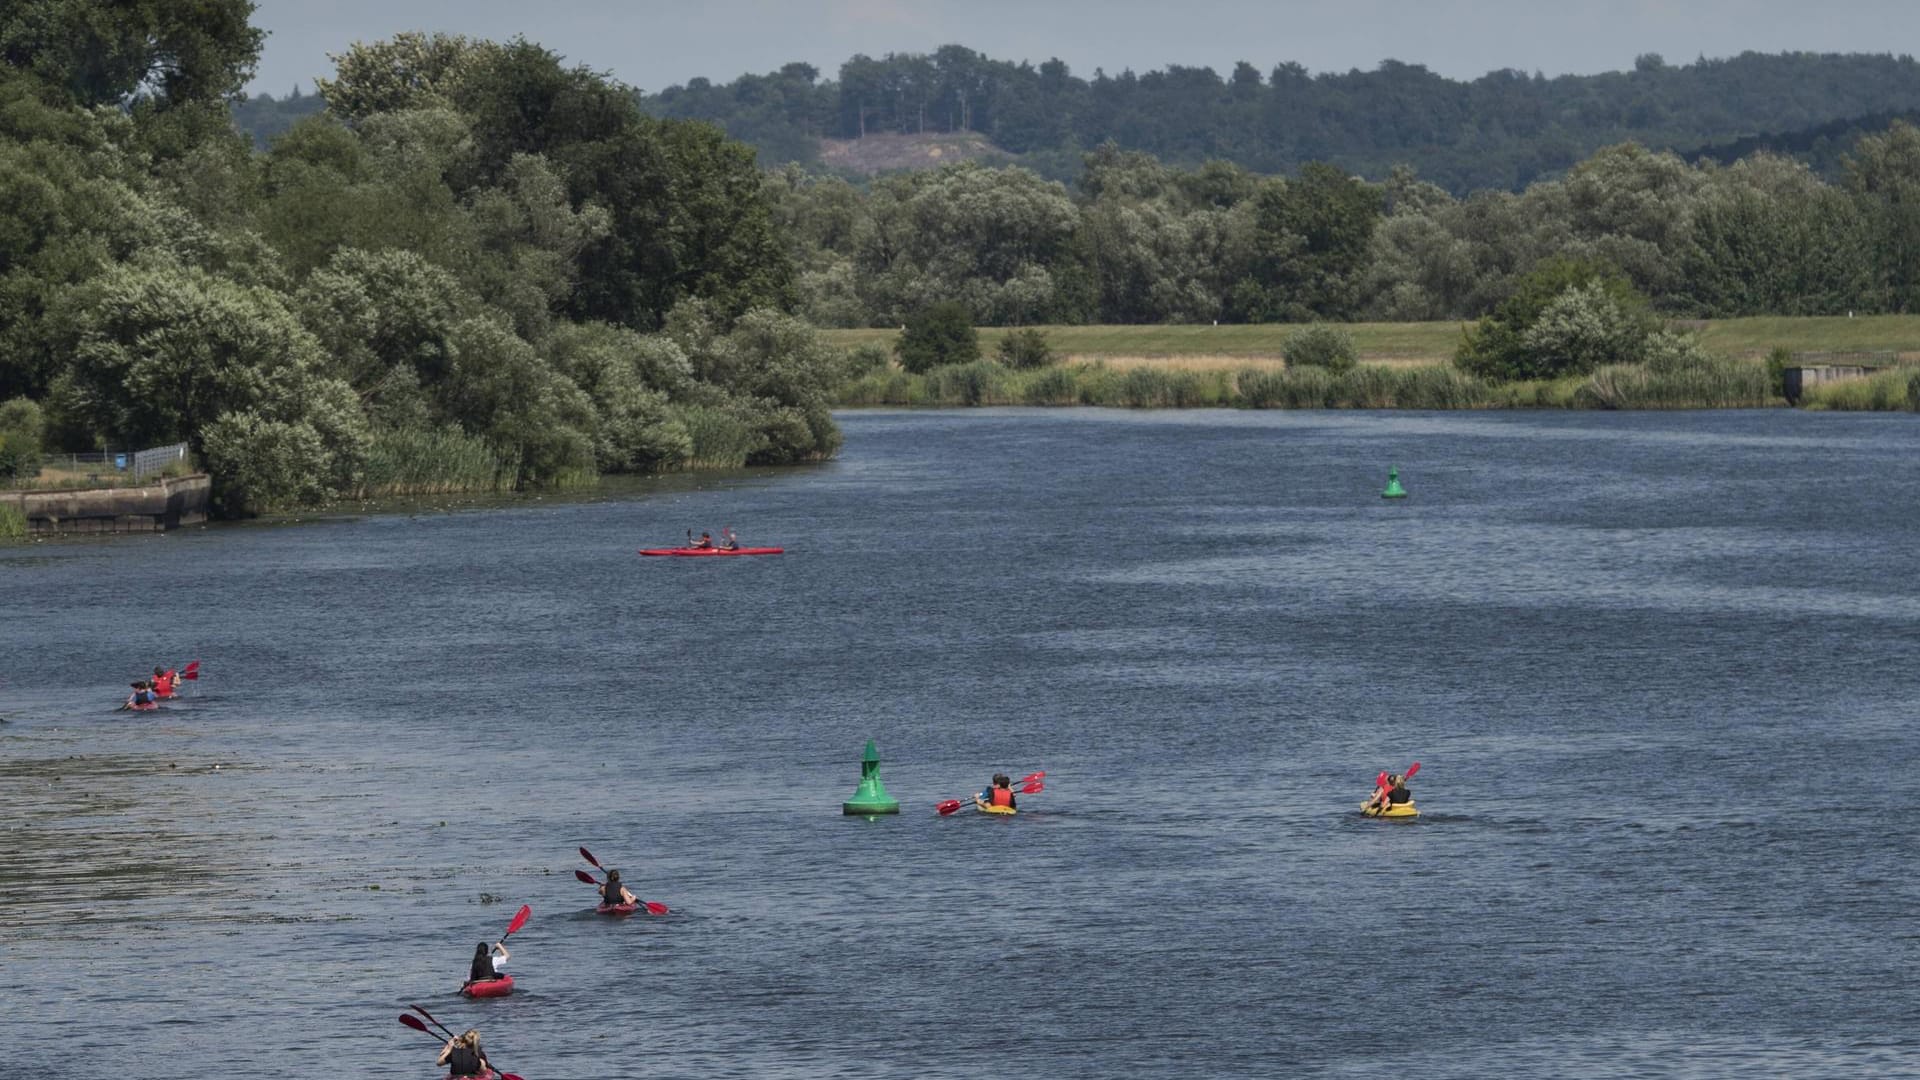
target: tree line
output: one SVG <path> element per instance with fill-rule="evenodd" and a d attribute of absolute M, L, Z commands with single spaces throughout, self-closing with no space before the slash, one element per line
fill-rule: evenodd
<path fill-rule="evenodd" d="M 1845 159 L 1842 180 L 1831 184 L 1794 159 L 1761 154 L 1722 167 L 1628 144 L 1609 147 L 1520 192 L 1483 191 L 1461 199 L 1403 167 L 1373 183 L 1321 162 L 1288 177 L 1264 176 L 1222 161 L 1185 169 L 1109 144 L 1087 154 L 1073 189 L 1019 167 L 994 168 L 975 163 L 879 178 L 866 188 L 792 167 L 768 175 L 769 200 L 791 247 L 799 312 L 822 327 L 897 326 L 938 301 L 957 301 L 984 325 L 1472 319 L 1494 312 L 1536 270 L 1558 260 L 1607 267 L 1664 317 L 1920 312 L 1920 132 L 1898 121 L 1884 134 L 1865 137 Z"/>
<path fill-rule="evenodd" d="M 229 511 L 311 502 L 357 492 L 571 484 L 603 472 L 800 461 L 831 454 L 840 440 L 826 403 L 838 362 L 793 315 L 792 266 L 751 149 L 710 126 L 647 116 L 629 89 L 522 39 L 503 44 L 413 33 L 350 49 L 319 88 L 328 108 L 292 125 L 261 154 L 228 114 L 261 44 L 249 0 L 24 0 L 0 27 L 0 403 L 16 399 L 17 427 L 66 449 L 186 442 L 215 477 L 217 496 Z"/>
<path fill-rule="evenodd" d="M 1280 63 L 1266 72 L 1243 60 L 1224 76 L 1211 68 L 1171 65 L 1162 70 L 1078 77 L 1058 58 L 1035 65 L 994 59 L 951 44 L 928 54 L 854 55 L 831 80 L 805 62 L 719 84 L 700 77 L 641 97 L 642 107 L 655 116 L 712 121 L 758 148 L 765 163 L 814 163 L 820 137 L 850 139 L 873 133 L 976 132 L 1045 176 L 1066 181 L 1078 174 L 1080 154 L 1109 141 L 1182 167 L 1222 159 L 1260 173 L 1287 173 L 1315 160 L 1379 180 L 1402 164 L 1456 195 L 1483 189 L 1519 190 L 1538 178 L 1562 172 L 1604 146 L 1625 142 L 1678 150 L 1722 144 L 1764 131 L 1787 132 L 1876 113 L 1920 109 L 1920 66 L 1909 55 L 1751 54 L 1671 66 L 1655 53 L 1639 57 L 1632 71 L 1550 78 L 1507 69 L 1466 81 L 1449 79 L 1416 64 L 1387 60 L 1371 71 L 1310 73 L 1298 63 Z"/>

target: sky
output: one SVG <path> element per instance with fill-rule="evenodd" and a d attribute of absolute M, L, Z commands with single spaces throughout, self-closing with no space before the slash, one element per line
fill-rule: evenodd
<path fill-rule="evenodd" d="M 520 35 L 650 93 L 701 75 L 719 83 L 801 59 L 831 77 L 855 53 L 924 52 L 956 42 L 1003 61 L 1064 59 L 1076 75 L 1152 70 L 1171 64 L 1212 67 L 1224 75 L 1242 58 L 1265 73 L 1280 62 L 1297 61 L 1314 72 L 1372 68 L 1388 57 L 1462 79 L 1509 67 L 1552 75 L 1628 69 L 1642 53 L 1655 52 L 1674 64 L 1749 51 L 1911 52 L 1920 41 L 1920 2 L 1913 0 L 1389 0 L 876 0 L 279 0 L 257 0 L 256 24 L 270 32 L 250 91 L 281 95 L 333 70 L 327 54 L 406 30 L 444 31 L 497 40 Z"/>

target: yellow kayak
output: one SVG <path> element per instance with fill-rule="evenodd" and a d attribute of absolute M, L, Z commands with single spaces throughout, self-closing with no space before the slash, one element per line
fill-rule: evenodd
<path fill-rule="evenodd" d="M 1383 810 L 1375 807 L 1371 807 L 1363 801 L 1361 811 L 1364 816 L 1397 819 L 1410 819 L 1419 817 L 1419 813 L 1412 801 L 1404 803 L 1391 805 Z"/>
<path fill-rule="evenodd" d="M 975 804 L 977 809 L 983 813 L 1002 816 L 1010 816 L 1017 814 L 1017 807 L 999 807 L 988 805 L 976 799 Z"/>

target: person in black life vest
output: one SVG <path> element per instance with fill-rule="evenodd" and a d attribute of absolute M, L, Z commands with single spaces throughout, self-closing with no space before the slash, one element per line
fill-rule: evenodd
<path fill-rule="evenodd" d="M 725 550 L 729 551 L 738 550 L 739 544 L 737 537 L 729 527 L 723 530 L 723 539 L 719 546 L 720 550 Z"/>
<path fill-rule="evenodd" d="M 496 961 L 490 953 L 498 953 L 498 964 L 503 964 L 510 959 L 510 954 L 502 942 L 495 942 L 490 949 L 486 942 L 477 944 L 475 953 L 471 962 L 468 983 L 491 981 L 499 977 Z"/>
<path fill-rule="evenodd" d="M 143 708 L 157 704 L 157 700 L 147 681 L 141 680 L 130 684 L 132 692 L 124 707 L 129 708 Z"/>
<path fill-rule="evenodd" d="M 714 547 L 714 542 L 710 533 L 703 531 L 698 541 L 695 541 L 691 546 L 695 549 L 710 549 Z"/>
<path fill-rule="evenodd" d="M 1003 807 L 1009 809 L 1017 809 L 1017 805 L 1009 776 L 997 773 L 992 779 L 990 787 L 975 797 L 977 803 L 984 807 Z"/>
<path fill-rule="evenodd" d="M 599 886 L 603 905 L 629 905 L 637 903 L 637 898 L 622 884 L 619 871 L 610 868 L 607 872 L 607 881 Z"/>
<path fill-rule="evenodd" d="M 1406 785 L 1406 778 L 1399 774 L 1388 774 L 1368 804 L 1384 811 L 1396 805 L 1401 805 L 1412 801 L 1411 791 Z"/>
<path fill-rule="evenodd" d="M 481 1046 L 479 1033 L 474 1029 L 469 1029 L 448 1041 L 437 1059 L 436 1064 L 449 1067 L 449 1076 L 460 1077 L 484 1077 L 494 1072 Z"/>

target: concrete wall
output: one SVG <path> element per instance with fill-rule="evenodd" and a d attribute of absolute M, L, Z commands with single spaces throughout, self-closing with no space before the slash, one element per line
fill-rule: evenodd
<path fill-rule="evenodd" d="M 1790 366 L 1784 369 L 1783 378 L 1786 399 L 1790 402 L 1797 402 L 1806 389 L 1816 385 L 1862 378 L 1875 369 L 1862 365 L 1827 364 L 1821 365 Z"/>
<path fill-rule="evenodd" d="M 185 477 L 161 479 L 141 486 L 98 489 L 73 489 L 0 493 L 0 501 L 18 505 L 26 516 L 30 534 L 70 534 L 155 532 L 206 521 L 210 498 L 210 478 L 202 473 Z"/>

